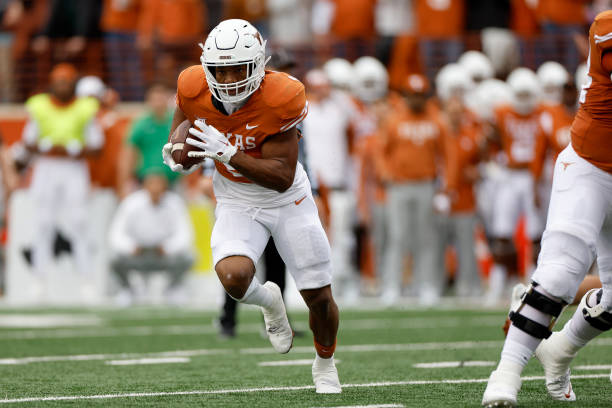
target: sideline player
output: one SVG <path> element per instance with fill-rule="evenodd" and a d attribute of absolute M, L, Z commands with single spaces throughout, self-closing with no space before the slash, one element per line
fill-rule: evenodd
<path fill-rule="evenodd" d="M 203 152 L 191 152 L 190 156 L 214 159 L 216 170 L 213 176 L 214 193 L 217 199 L 216 220 L 211 239 L 215 270 L 227 293 L 242 303 L 257 305 L 262 308 L 269 338 L 276 351 L 286 354 L 292 346 L 293 333 L 289 324 L 279 287 L 271 281 L 261 285 L 255 277 L 255 266 L 271 235 L 310 312 L 310 326 L 314 334 L 316 353 L 312 373 L 317 393 L 341 393 L 341 388 L 333 358 L 338 324 L 338 309 L 331 292 L 331 270 L 329 242 L 321 225 L 306 173 L 298 162 L 298 133 L 295 126 L 306 117 L 308 108 L 303 85 L 298 80 L 284 73 L 265 71 L 265 41 L 248 21 L 233 19 L 224 21 L 212 30 L 202 47 L 201 65 L 189 67 L 180 74 L 177 87 L 177 105 L 170 134 L 187 118 L 193 125 L 187 143 L 201 148 Z M 165 162 L 175 171 L 185 171 L 171 157 L 172 144 L 168 143 L 163 150 Z"/>
<path fill-rule="evenodd" d="M 551 199 L 539 262 L 531 284 L 517 309 L 509 314 L 512 324 L 508 333 L 497 369 L 491 374 L 482 402 L 484 407 L 515 406 L 521 383 L 520 374 L 534 352 L 544 367 L 548 392 L 556 400 L 572 401 L 576 398 L 570 382 L 569 366 L 578 351 L 594 338 L 612 327 L 612 153 L 610 141 L 612 118 L 609 107 L 612 102 L 612 10 L 598 14 L 590 29 L 589 77 L 580 94 L 580 107 L 571 129 L 571 144 L 559 155 L 555 166 Z M 596 256 L 603 289 L 593 289 L 584 295 L 575 313 L 562 330 L 551 335 L 551 328 L 566 304 L 571 303 L 581 282 Z"/>

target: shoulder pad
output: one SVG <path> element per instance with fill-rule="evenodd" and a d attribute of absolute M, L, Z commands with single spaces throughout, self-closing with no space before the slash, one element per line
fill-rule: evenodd
<path fill-rule="evenodd" d="M 266 106 L 274 110 L 277 116 L 282 119 L 296 118 L 301 114 L 305 107 L 306 103 L 305 89 L 302 83 L 295 78 L 287 74 L 273 71 L 268 71 L 262 82 L 261 88 L 263 101 Z"/>
<path fill-rule="evenodd" d="M 177 93 L 181 96 L 188 98 L 194 98 L 207 89 L 207 85 L 204 70 L 201 65 L 194 65 L 183 70 L 178 77 L 177 86 Z"/>

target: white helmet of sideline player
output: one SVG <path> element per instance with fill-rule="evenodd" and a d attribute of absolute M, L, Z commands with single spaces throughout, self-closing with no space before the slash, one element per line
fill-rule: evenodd
<path fill-rule="evenodd" d="M 484 80 L 493 78 L 494 74 L 494 69 L 488 57 L 480 51 L 471 50 L 462 54 L 457 63 L 463 67 L 469 74 L 474 83 L 479 83 Z"/>
<path fill-rule="evenodd" d="M 358 58 L 353 65 L 354 78 L 353 87 L 353 91 L 358 98 L 367 103 L 375 102 L 383 98 L 386 94 L 388 90 L 388 74 L 386 69 L 382 63 L 376 58 L 368 56 Z"/>
<path fill-rule="evenodd" d="M 542 97 L 545 102 L 556 104 L 561 103 L 563 95 L 563 88 L 569 79 L 569 74 L 565 68 L 560 63 L 553 61 L 548 61 L 539 66 L 536 73 L 542 88 Z"/>
<path fill-rule="evenodd" d="M 444 66 L 438 73 L 435 80 L 437 95 L 442 102 L 449 100 L 453 96 L 458 97 L 464 100 L 466 94 L 473 88 L 473 82 L 467 70 L 462 66 L 456 63 L 452 63 Z"/>
<path fill-rule="evenodd" d="M 257 30 L 248 21 L 239 19 L 231 19 L 220 22 L 209 34 L 204 44 L 199 44 L 203 51 L 200 59 L 204 69 L 208 85 L 213 92 L 216 98 L 225 103 L 237 103 L 244 100 L 257 90 L 265 74 L 265 49 L 266 43 Z M 233 66 L 245 64 L 247 68 L 246 78 L 240 81 L 224 84 L 217 81 L 215 75 L 215 69 L 220 66 Z"/>
<path fill-rule="evenodd" d="M 332 58 L 323 65 L 323 68 L 333 87 L 339 89 L 349 90 L 351 88 L 351 84 L 353 80 L 353 68 L 350 62 L 341 58 Z"/>
<path fill-rule="evenodd" d="M 529 114 L 535 110 L 539 102 L 540 92 L 540 86 L 536 74 L 530 69 L 523 67 L 519 67 L 512 71 L 508 77 L 507 82 L 513 93 L 513 106 L 516 112 L 523 115 Z"/>
<path fill-rule="evenodd" d="M 512 103 L 513 96 L 510 88 L 506 82 L 493 78 L 482 81 L 476 88 L 472 94 L 472 98 L 468 101 L 468 105 L 482 120 L 493 121 L 494 111 L 499 106 Z"/>
<path fill-rule="evenodd" d="M 575 74 L 575 81 L 576 89 L 581 90 L 583 86 L 587 83 L 588 79 L 588 67 L 586 63 L 581 63 L 577 68 Z"/>
<path fill-rule="evenodd" d="M 96 76 L 85 76 L 78 81 L 76 85 L 75 91 L 76 97 L 94 97 L 98 99 L 102 99 L 106 91 L 106 87 L 102 80 Z"/>

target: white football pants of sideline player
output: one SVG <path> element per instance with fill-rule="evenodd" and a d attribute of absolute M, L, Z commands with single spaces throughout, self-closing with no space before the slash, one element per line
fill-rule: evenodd
<path fill-rule="evenodd" d="M 429 293 L 439 296 L 441 291 L 440 284 L 441 278 L 436 267 L 437 243 L 437 234 L 432 204 L 435 188 L 433 182 L 416 182 L 412 183 L 390 184 L 387 189 L 387 214 L 389 241 L 386 255 L 385 270 L 382 275 L 383 302 L 392 303 L 399 297 L 401 288 L 405 257 L 408 253 L 412 253 L 413 263 L 413 288 L 419 296 Z"/>
<path fill-rule="evenodd" d="M 32 218 L 34 234 L 32 257 L 34 273 L 40 278 L 44 278 L 53 259 L 53 242 L 58 219 L 61 214 L 64 221 L 65 230 L 61 230 L 71 242 L 76 269 L 83 277 L 87 272 L 88 264 L 87 203 L 90 186 L 89 170 L 86 161 L 67 158 L 40 157 L 37 161 L 34 168 L 30 192 L 34 205 L 34 213 Z"/>
<path fill-rule="evenodd" d="M 542 240 L 538 266 L 532 279 L 551 295 L 561 299 L 568 303 L 572 302 L 579 287 L 596 255 L 603 288 L 601 303 L 608 311 L 612 311 L 612 174 L 603 171 L 577 155 L 570 144 L 559 156 L 555 166 L 552 192 L 546 228 Z"/>
<path fill-rule="evenodd" d="M 502 179 L 497 186 L 493 211 L 492 230 L 492 236 L 495 238 L 512 238 L 517 227 L 520 216 L 524 214 L 526 218 L 526 224 L 527 234 L 530 239 L 537 239 L 540 235 L 542 231 L 542 222 L 535 205 L 534 196 L 534 183 L 532 175 L 529 170 L 522 170 L 504 169 L 504 174 Z"/>
<path fill-rule="evenodd" d="M 341 190 L 331 190 L 329 199 L 330 211 L 329 231 L 331 248 L 331 258 L 334 271 L 333 288 L 341 297 L 349 292 L 358 290 L 359 286 L 358 275 L 356 275 L 353 260 L 353 256 L 355 249 L 355 239 L 354 228 L 356 216 L 356 201 L 354 193 L 350 190 L 339 189 Z"/>
<path fill-rule="evenodd" d="M 467 212 L 469 213 L 458 213 L 447 216 L 439 216 L 442 224 L 439 233 L 439 244 L 438 269 L 444 272 L 446 259 L 445 252 L 447 245 L 452 245 L 456 251 L 458 264 L 457 272 L 455 280 L 455 291 L 456 295 L 464 297 L 469 296 L 479 296 L 482 292 L 481 283 L 476 256 L 475 247 L 475 238 L 476 214 Z M 443 289 L 444 285 L 445 274 L 440 274 L 441 280 L 439 284 Z"/>

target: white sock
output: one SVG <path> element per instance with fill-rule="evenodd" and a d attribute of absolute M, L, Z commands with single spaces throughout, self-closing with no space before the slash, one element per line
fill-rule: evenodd
<path fill-rule="evenodd" d="M 508 366 L 515 370 L 520 370 L 516 373 L 519 374 L 533 355 L 535 350 L 542 340 L 532 336 L 512 324 L 509 330 L 501 355 L 500 363 L 497 369 Z M 519 313 L 525 317 L 543 325 L 548 327 L 553 317 L 534 308 L 529 305 L 525 304 L 522 308 Z"/>
<path fill-rule="evenodd" d="M 490 272 L 489 281 L 489 297 L 496 299 L 500 299 L 503 293 L 504 289 L 506 285 L 507 273 L 507 268 L 500 264 L 495 263 L 492 268 Z"/>
<path fill-rule="evenodd" d="M 324 358 L 319 356 L 318 353 L 315 353 L 315 364 L 320 367 L 323 366 L 332 365 L 334 360 L 333 358 L 333 354 L 330 358 Z"/>
<path fill-rule="evenodd" d="M 597 329 L 590 325 L 585 319 L 581 309 L 577 308 L 570 321 L 569 319 L 561 331 L 566 337 L 570 343 L 577 348 L 571 352 L 576 352 L 587 344 L 591 340 L 604 332 Z M 590 307 L 597 305 L 596 295 L 595 291 L 587 300 L 586 304 Z"/>
<path fill-rule="evenodd" d="M 272 306 L 275 300 L 274 295 L 266 287 L 262 286 L 256 277 L 254 277 L 245 294 L 242 298 L 237 301 L 242 303 L 255 305 L 260 306 L 264 308 L 268 308 Z"/>

